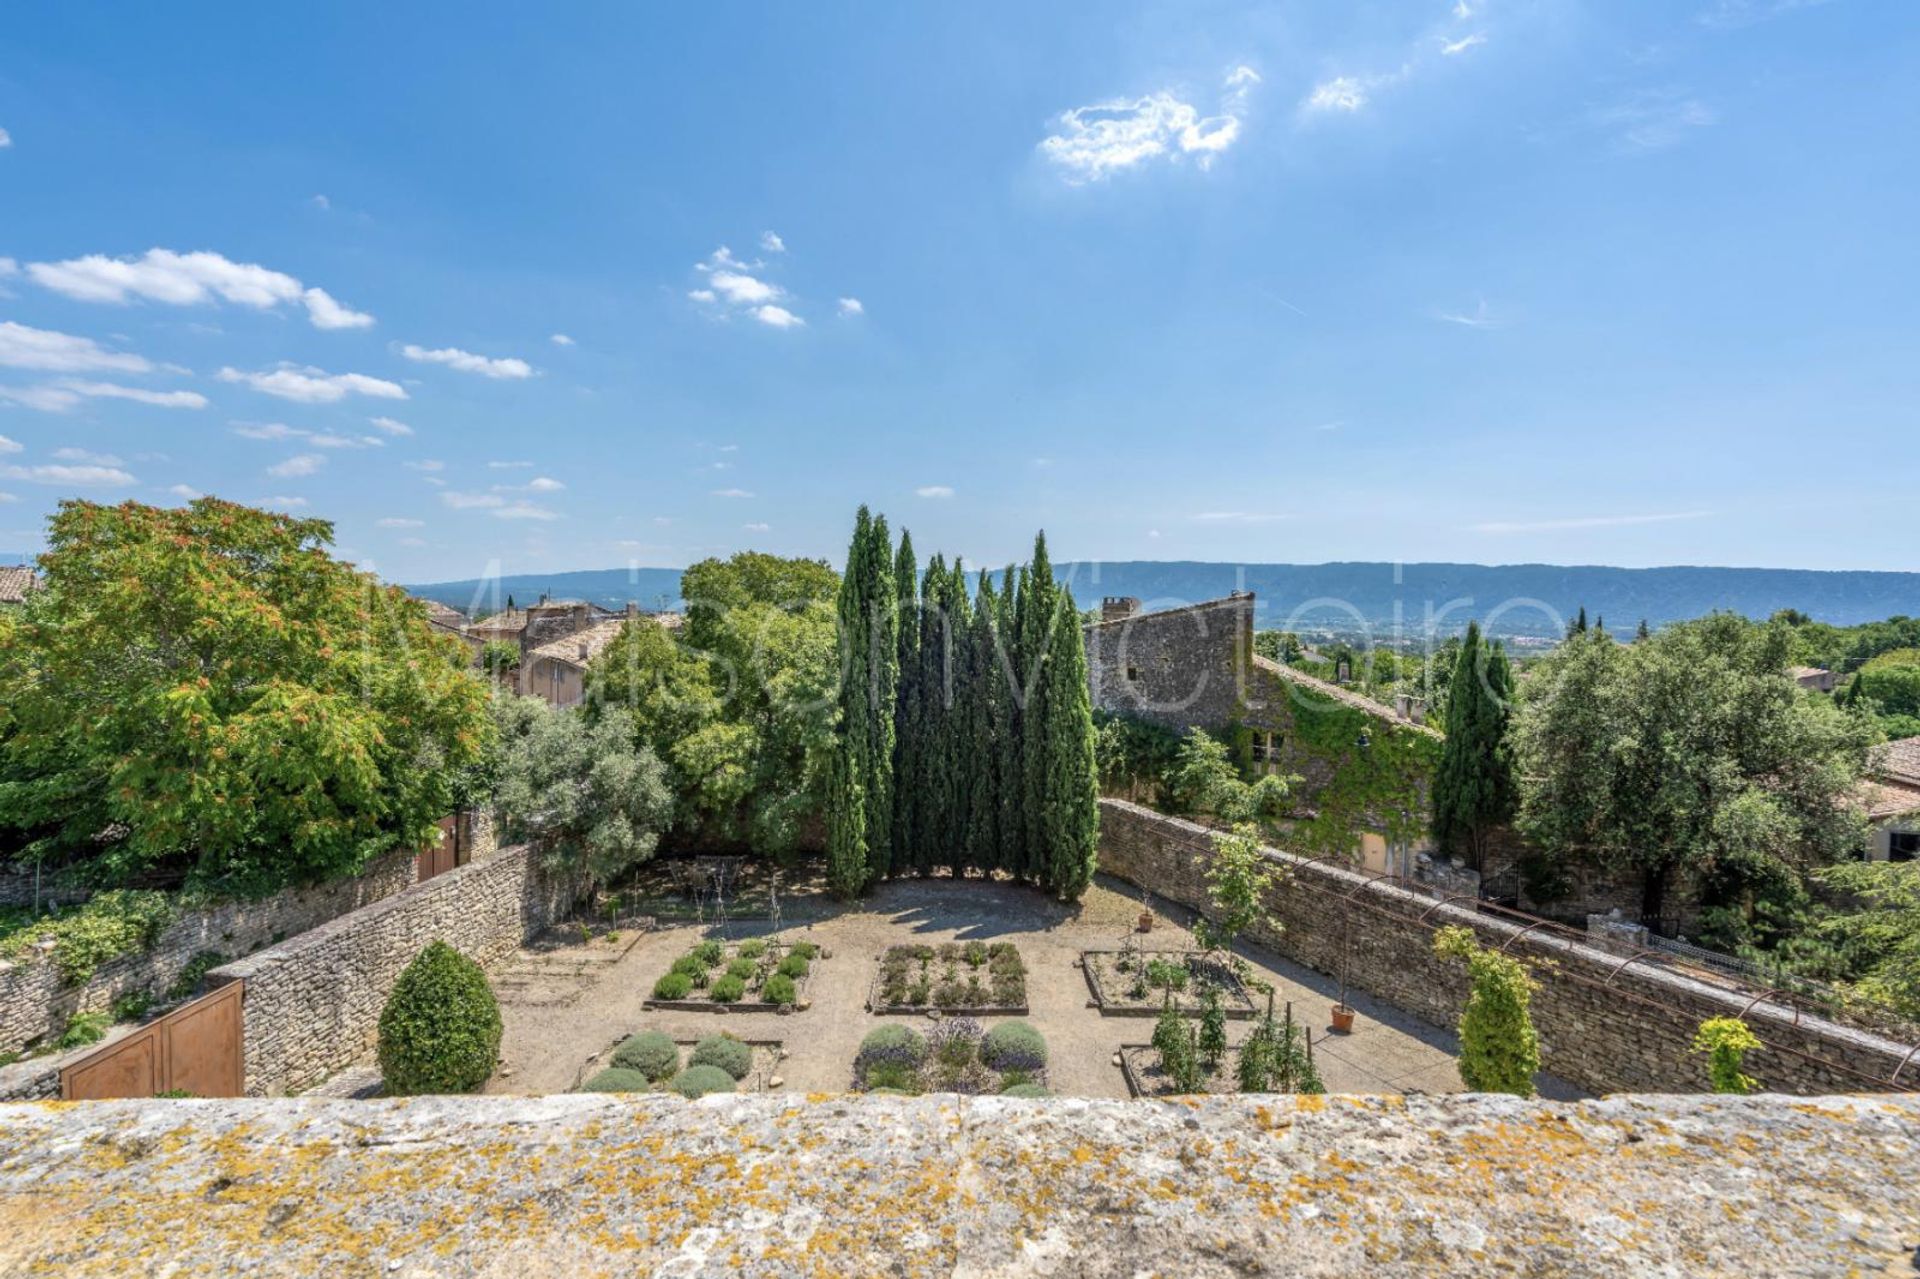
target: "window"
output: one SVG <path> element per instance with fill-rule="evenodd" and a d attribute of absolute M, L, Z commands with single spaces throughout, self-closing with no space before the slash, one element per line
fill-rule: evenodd
<path fill-rule="evenodd" d="M 1126 679 L 1131 682 L 1139 680 L 1139 673 L 1137 667 L 1130 665 L 1126 668 Z"/>
<path fill-rule="evenodd" d="M 1275 764 L 1279 762 L 1281 750 L 1284 744 L 1284 736 L 1273 732 L 1258 732 L 1254 734 L 1251 750 L 1251 757 L 1257 763 Z"/>
<path fill-rule="evenodd" d="M 1889 834 L 1889 862 L 1911 862 L 1920 856 L 1920 832 L 1894 831 Z"/>

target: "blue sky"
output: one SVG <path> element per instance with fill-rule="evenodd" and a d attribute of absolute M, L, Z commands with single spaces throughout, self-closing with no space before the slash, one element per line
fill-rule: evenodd
<path fill-rule="evenodd" d="M 0 56 L 0 548 L 29 554 L 60 497 L 170 502 L 200 491 L 332 518 L 344 552 L 399 581 L 636 564 L 673 566 L 743 547 L 840 557 L 857 502 L 976 562 L 1012 559 L 1041 524 L 1061 557 L 1296 561 L 1388 559 L 1920 569 L 1913 519 L 1920 405 L 1920 12 L 1907 0 L 1726 0 L 1098 5 L 100 5 L 18 2 Z"/>

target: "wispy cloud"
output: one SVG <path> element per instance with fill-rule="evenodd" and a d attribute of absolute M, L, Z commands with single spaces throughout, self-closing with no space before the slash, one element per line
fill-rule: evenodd
<path fill-rule="evenodd" d="M 773 231 L 769 230 L 763 232 L 759 242 L 762 250 L 771 253 L 782 253 L 786 252 L 787 247 L 782 237 Z"/>
<path fill-rule="evenodd" d="M 407 392 L 397 383 L 356 373 L 330 374 L 315 367 L 284 364 L 274 370 L 263 372 L 246 372 L 230 367 L 223 368 L 215 375 L 223 382 L 244 384 L 261 393 L 300 403 L 334 403 L 351 394 L 380 398 L 406 400 Z"/>
<path fill-rule="evenodd" d="M 755 496 L 752 492 L 738 488 L 712 490 L 712 496 L 730 499 L 746 499 Z"/>
<path fill-rule="evenodd" d="M 951 486 L 943 485 L 928 485 L 919 487 L 915 491 L 917 496 L 927 499 L 952 499 L 955 495 L 955 491 Z"/>
<path fill-rule="evenodd" d="M 83 397 L 119 399 L 158 407 L 200 409 L 207 407 L 208 399 L 199 393 L 185 390 L 161 391 L 126 386 L 114 383 L 68 379 L 55 384 Z"/>
<path fill-rule="evenodd" d="M 551 521 L 561 518 L 560 513 L 527 501 L 517 501 L 494 509 L 489 512 L 495 519 Z"/>
<path fill-rule="evenodd" d="M 767 265 L 763 260 L 745 261 L 735 256 L 727 246 L 723 245 L 693 269 L 705 276 L 705 284 L 688 291 L 689 298 L 724 315 L 740 314 L 775 329 L 791 329 L 805 326 L 805 319 L 787 304 L 792 300 L 786 289 L 759 274 Z M 786 245 L 770 232 L 762 240 L 762 247 L 771 253 L 786 253 Z M 768 247 L 768 237 L 779 247 Z"/>
<path fill-rule="evenodd" d="M 310 453 L 292 456 L 267 468 L 267 475 L 277 478 L 294 478 L 310 476 L 318 472 L 325 465 L 326 459 L 323 455 Z"/>
<path fill-rule="evenodd" d="M 345 436 L 332 432 L 307 430 L 282 423 L 267 423 L 235 423 L 232 428 L 234 434 L 248 439 L 278 442 L 301 440 L 313 447 L 333 450 L 346 449 L 385 448 L 385 441 L 373 435 Z"/>
<path fill-rule="evenodd" d="M 37 329 L 11 321 L 0 322 L 0 366 L 54 372 L 77 372 L 108 371 L 141 373 L 153 370 L 152 363 L 140 355 L 106 350 L 92 339 L 48 330 Z"/>
<path fill-rule="evenodd" d="M 377 416 L 369 419 L 370 423 L 378 430 L 392 436 L 401 437 L 413 436 L 414 430 L 410 425 L 387 416 Z"/>
<path fill-rule="evenodd" d="M 1341 75 L 1316 84 L 1303 103 L 1303 109 L 1309 112 L 1357 112 L 1370 101 L 1370 81 L 1347 75 Z"/>
<path fill-rule="evenodd" d="M 1252 525 L 1278 522 L 1296 518 L 1292 515 L 1281 513 L 1236 511 L 1216 511 L 1199 513 L 1191 517 L 1197 522 L 1223 524 Z"/>
<path fill-rule="evenodd" d="M 1702 519 L 1713 515 L 1711 511 L 1700 510 L 1683 512 L 1562 518 L 1528 521 L 1491 521 L 1472 525 L 1472 531 L 1488 534 L 1509 534 L 1593 529 L 1655 524 Z"/>
<path fill-rule="evenodd" d="M 1470 0 L 1460 0 L 1451 9 L 1450 19 L 1429 25 L 1424 33 L 1412 42 L 1397 67 L 1383 71 L 1344 70 L 1316 82 L 1299 105 L 1301 117 L 1355 115 L 1368 108 L 1381 93 L 1421 75 L 1432 63 L 1436 50 L 1440 58 L 1454 59 L 1489 42 L 1486 30 L 1464 31 L 1461 26 L 1478 13 L 1480 6 Z"/>
<path fill-rule="evenodd" d="M 405 517 L 387 517 L 379 519 L 376 523 L 378 527 L 393 529 L 407 529 L 424 527 L 425 521 L 417 518 Z"/>
<path fill-rule="evenodd" d="M 1712 108 L 1678 89 L 1642 90 L 1616 103 L 1592 109 L 1587 116 L 1588 125 L 1611 136 L 1619 150 L 1629 154 L 1663 150 L 1678 144 L 1697 131 L 1716 124 L 1719 118 Z"/>
<path fill-rule="evenodd" d="M 1239 139 L 1251 90 L 1262 79 L 1254 69 L 1244 65 L 1233 68 L 1225 77 L 1215 114 L 1205 115 L 1192 103 L 1168 89 L 1135 98 L 1113 98 L 1066 110 L 1053 120 L 1054 131 L 1037 144 L 1041 155 L 1060 170 L 1064 180 L 1073 186 L 1097 182 L 1159 158 L 1175 160 L 1191 156 L 1202 170 Z"/>
<path fill-rule="evenodd" d="M 1474 309 L 1470 311 L 1437 311 L 1432 314 L 1434 319 L 1459 326 L 1477 329 L 1491 329 L 1500 327 L 1506 322 L 1491 309 L 1483 298 L 1478 300 Z"/>
<path fill-rule="evenodd" d="M 135 477 L 116 465 L 81 464 L 43 464 L 30 466 L 0 465 L 0 478 L 58 487 L 127 487 L 137 484 Z"/>
<path fill-rule="evenodd" d="M 532 376 L 535 370 L 527 361 L 514 357 L 493 358 L 479 355 L 456 348 L 427 349 L 415 344 L 405 344 L 400 349 L 400 353 L 411 361 L 438 364 L 493 379 L 524 379 Z"/>
<path fill-rule="evenodd" d="M 851 317 L 863 316 L 865 312 L 864 306 L 860 299 L 853 297 L 841 297 L 838 301 L 838 310 L 840 315 Z"/>
<path fill-rule="evenodd" d="M 142 256 L 117 258 L 96 254 L 55 262 L 31 263 L 25 271 L 40 286 L 80 301 L 121 304 L 142 300 L 172 305 L 206 304 L 218 300 L 263 311 L 288 303 L 305 306 L 311 324 L 320 329 L 347 329 L 371 326 L 375 318 L 342 305 L 322 288 L 304 286 L 298 278 L 254 264 L 235 262 L 217 253 L 205 251 L 182 253 L 155 247 Z"/>
<path fill-rule="evenodd" d="M 1717 30 L 1732 30 L 1765 22 L 1797 12 L 1823 6 L 1831 0 L 1716 0 L 1711 6 L 1697 15 L 1696 20 L 1700 25 Z"/>
<path fill-rule="evenodd" d="M 770 531 L 770 524 L 761 522 L 746 523 L 742 526 L 744 531 L 761 533 Z"/>
<path fill-rule="evenodd" d="M 564 333 L 555 333 L 550 336 L 550 342 L 555 345 L 563 347 L 571 347 L 577 345 L 574 338 Z"/>
<path fill-rule="evenodd" d="M 1477 32 L 1457 39 L 1449 39 L 1442 37 L 1440 41 L 1440 51 L 1443 56 L 1451 57 L 1460 55 L 1475 47 L 1485 44 L 1487 39 L 1484 33 Z"/>

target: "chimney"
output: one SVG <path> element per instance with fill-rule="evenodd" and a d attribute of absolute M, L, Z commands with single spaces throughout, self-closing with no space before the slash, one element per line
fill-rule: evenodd
<path fill-rule="evenodd" d="M 1139 613 L 1141 602 L 1137 597 L 1110 596 L 1103 599 L 1101 621 L 1106 622 L 1125 620 Z"/>

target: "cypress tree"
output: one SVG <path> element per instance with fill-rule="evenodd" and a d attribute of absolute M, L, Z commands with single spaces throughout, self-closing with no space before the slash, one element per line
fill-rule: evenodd
<path fill-rule="evenodd" d="M 867 775 L 863 778 L 869 884 L 890 872 L 894 844 L 892 833 L 894 798 L 893 760 L 895 710 L 898 678 L 897 599 L 893 573 L 894 554 L 886 520 L 884 515 L 874 517 L 869 534 L 869 548 L 864 561 L 861 594 L 869 631 L 870 677 L 865 706 L 868 730 Z"/>
<path fill-rule="evenodd" d="M 1058 593 L 1045 673 L 1046 764 L 1043 821 L 1047 862 L 1045 885 L 1063 900 L 1077 900 L 1092 881 L 1097 862 L 1099 818 L 1095 747 L 1084 639 L 1072 593 L 1063 588 Z"/>
<path fill-rule="evenodd" d="M 966 859 L 968 864 L 990 878 L 999 865 L 999 762 L 997 758 L 1000 711 L 996 689 L 999 685 L 994 640 L 998 604 L 990 575 L 982 570 L 966 645 L 966 671 L 970 702 L 968 712 L 968 739 L 964 747 L 968 780 Z"/>
<path fill-rule="evenodd" d="M 948 665 L 947 594 L 950 581 L 943 555 L 936 552 L 929 560 L 922 581 L 922 599 L 915 714 L 919 773 L 913 783 L 920 793 L 916 803 L 917 825 L 912 853 L 912 868 L 921 875 L 929 874 L 941 861 L 949 816 L 948 767 L 951 754 L 946 711 L 950 674 Z"/>
<path fill-rule="evenodd" d="M 1476 870 L 1483 864 L 1485 838 L 1490 828 L 1510 816 L 1513 790 L 1504 742 L 1511 691 L 1511 670 L 1503 649 L 1496 645 L 1490 652 L 1475 621 L 1469 625 L 1449 687 L 1444 744 L 1433 787 L 1434 836 L 1444 850 L 1463 853 Z"/>
<path fill-rule="evenodd" d="M 1018 568 L 1006 567 L 1003 588 L 996 602 L 994 623 L 993 690 L 996 727 L 995 772 L 995 795 L 998 812 L 998 838 L 996 848 L 996 869 L 1017 877 L 1024 866 L 1025 831 L 1021 803 L 1023 771 L 1023 727 L 1020 700 L 1016 692 L 1017 672 L 1020 666 L 1018 651 L 1017 605 L 1020 583 Z"/>
<path fill-rule="evenodd" d="M 837 893 L 851 897 L 863 891 L 868 881 L 867 807 L 864 780 L 869 773 L 867 697 L 871 678 L 868 644 L 869 634 L 862 608 L 861 587 L 871 542 L 872 522 L 867 506 L 860 506 L 840 586 L 837 609 L 841 673 L 839 693 L 840 721 L 836 730 L 830 767 L 827 803 L 828 879 Z"/>
<path fill-rule="evenodd" d="M 1048 768 L 1046 682 L 1044 674 L 1057 613 L 1057 592 L 1042 530 L 1036 537 L 1033 557 L 1025 573 L 1016 611 L 1020 637 L 1022 717 L 1022 819 L 1025 826 L 1021 875 L 1036 883 L 1045 881 L 1048 869 L 1048 834 L 1045 825 Z"/>
<path fill-rule="evenodd" d="M 920 796 L 916 780 L 920 772 L 917 735 L 918 653 L 920 633 L 918 577 L 910 532 L 903 530 L 894 563 L 894 572 L 897 625 L 897 677 L 894 710 L 895 735 L 894 754 L 894 818 L 891 832 L 893 844 L 890 864 L 896 874 L 911 866 L 919 827 L 916 807 Z"/>
<path fill-rule="evenodd" d="M 956 556 L 944 588 L 947 679 L 945 687 L 945 723 L 943 805 L 944 820 L 940 845 L 951 876 L 963 876 L 969 857 L 969 807 L 972 795 L 971 718 L 975 698 L 969 671 L 968 644 L 971 634 L 971 607 L 962 560 Z"/>

